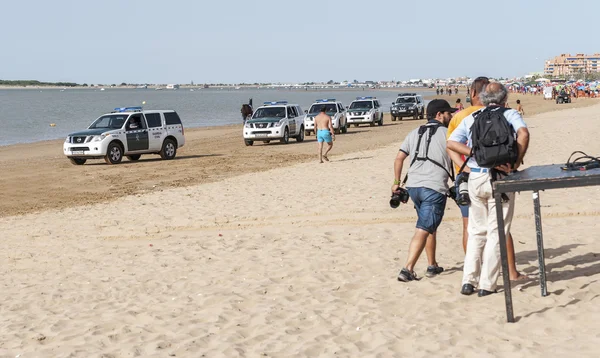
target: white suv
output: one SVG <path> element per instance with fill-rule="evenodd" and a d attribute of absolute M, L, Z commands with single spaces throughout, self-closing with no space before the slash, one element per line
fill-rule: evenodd
<path fill-rule="evenodd" d="M 318 99 L 312 105 L 308 111 L 304 119 L 304 126 L 306 135 L 309 135 L 315 131 L 314 126 L 314 119 L 321 111 L 324 106 L 326 109 L 326 114 L 332 118 L 332 125 L 336 134 L 347 132 L 347 127 L 346 110 L 342 103 L 333 99 Z"/>
<path fill-rule="evenodd" d="M 347 122 L 354 125 L 356 128 L 360 124 L 368 124 L 373 127 L 376 124 L 383 126 L 383 113 L 381 110 L 379 102 L 375 97 L 357 97 L 355 101 L 352 102 L 348 108 L 347 115 Z"/>
<path fill-rule="evenodd" d="M 423 119 L 425 111 L 424 102 L 422 96 L 415 93 L 400 93 L 397 98 L 390 108 L 390 112 L 392 117 L 392 121 L 396 121 L 398 117 L 401 121 L 403 117 L 413 117 L 414 120 L 418 118 Z"/>
<path fill-rule="evenodd" d="M 254 112 L 251 118 L 245 122 L 243 133 L 244 141 L 246 146 L 252 146 L 255 141 L 260 141 L 267 143 L 276 139 L 285 144 L 289 143 L 290 137 L 294 137 L 298 142 L 302 142 L 305 136 L 304 127 L 304 113 L 298 104 L 288 104 L 286 100 L 276 102 L 266 102 Z"/>
<path fill-rule="evenodd" d="M 159 154 L 163 160 L 173 159 L 176 155 L 177 149 L 183 146 L 185 142 L 183 125 L 179 116 L 174 110 L 151 110 L 143 111 L 141 107 L 116 107 L 113 112 L 103 115 L 94 121 L 86 130 L 69 134 L 64 143 L 63 148 L 64 153 L 74 165 L 82 165 L 89 159 L 97 159 L 104 158 L 108 164 L 115 164 L 120 163 L 124 155 L 131 161 L 138 161 L 142 154 Z"/>

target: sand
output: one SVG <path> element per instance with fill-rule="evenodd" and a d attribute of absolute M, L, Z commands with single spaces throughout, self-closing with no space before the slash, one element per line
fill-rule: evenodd
<path fill-rule="evenodd" d="M 447 269 L 440 277 L 404 284 L 395 278 L 404 261 L 416 218 L 410 204 L 394 210 L 388 206 L 393 161 L 404 132 L 420 123 L 409 121 L 380 128 L 360 128 L 360 133 L 338 137 L 330 163 L 317 164 L 313 143 L 244 147 L 236 129 L 221 128 L 190 133 L 189 158 L 169 162 L 149 161 L 117 166 L 98 165 L 72 166 L 58 154 L 36 156 L 29 145 L 1 149 L 2 173 L 22 182 L 7 193 L 3 178 L 4 217 L 0 218 L 2 295 L 0 303 L 0 357 L 247 357 L 334 356 L 357 357 L 424 356 L 508 357 L 521 356 L 596 356 L 600 333 L 600 249 L 597 226 L 600 187 L 549 191 L 541 193 L 550 297 L 541 298 L 537 279 L 512 286 L 517 323 L 506 324 L 502 293 L 482 298 L 459 295 L 462 270 L 461 224 L 459 210 L 450 202 L 439 231 L 438 262 Z M 592 107 L 550 112 L 526 118 L 533 137 L 525 165 L 562 163 L 574 149 L 600 154 L 597 139 L 600 104 Z M 533 276 L 537 275 L 535 233 L 530 193 L 519 194 L 513 229 L 519 270 Z M 161 174 L 144 181 L 143 189 L 127 191 L 122 181 L 133 183 L 159 170 L 170 172 L 177 168 L 179 184 L 160 185 L 169 179 Z M 19 157 L 9 158 L 22 150 L 41 175 L 35 179 Z M 14 200 L 33 204 L 29 191 L 45 204 L 16 211 Z M 209 138 L 211 134 L 239 145 L 231 148 Z M 423 256 L 415 269 L 422 277 L 427 264 Z M 60 196 L 87 182 L 92 188 Z M 203 150 L 222 156 L 195 158 Z M 55 142 L 34 144 L 33 148 L 51 148 Z M 209 170 L 225 164 L 230 172 Z M 205 170 L 206 179 L 196 179 Z M 44 187 L 53 191 L 44 196 Z"/>
<path fill-rule="evenodd" d="M 310 136 L 302 143 L 296 143 L 293 138 L 288 146 L 273 142 L 267 145 L 258 142 L 252 147 L 246 147 L 243 142 L 241 125 L 194 129 L 186 129 L 186 145 L 180 149 L 175 160 L 164 162 L 156 155 L 143 156 L 139 162 L 132 163 L 125 159 L 121 165 L 109 166 L 102 160 L 90 160 L 83 166 L 74 166 L 65 157 L 62 150 L 63 140 L 59 140 L 8 146 L 0 146 L 0 187 L 3 191 L 0 203 L 0 217 L 108 201 L 127 195 L 146 193 L 174 187 L 181 187 L 217 181 L 230 177 L 313 161 L 316 154 L 315 136 Z M 422 124 L 423 120 L 405 119 L 401 121 L 392 122 L 386 113 L 383 127 L 351 127 L 346 135 L 337 135 L 332 157 L 359 151 L 379 148 L 401 141 L 410 130 Z M 551 101 L 545 101 L 539 96 L 524 96 L 523 101 L 527 117 L 534 112 L 539 113 L 588 106 L 600 102 L 598 99 L 577 99 L 573 103 L 558 105 Z M 453 104 L 456 97 L 445 97 Z M 511 94 L 511 100 L 518 98 Z"/>

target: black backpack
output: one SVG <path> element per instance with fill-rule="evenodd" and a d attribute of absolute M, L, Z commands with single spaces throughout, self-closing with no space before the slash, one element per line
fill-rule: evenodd
<path fill-rule="evenodd" d="M 504 115 L 507 108 L 493 106 L 495 107 L 488 107 L 475 114 L 474 119 L 474 123 L 471 128 L 472 150 L 471 156 L 473 156 L 480 167 L 487 168 L 493 168 L 498 165 L 509 164 L 514 165 L 518 159 L 518 149 L 516 139 L 516 133 Z"/>

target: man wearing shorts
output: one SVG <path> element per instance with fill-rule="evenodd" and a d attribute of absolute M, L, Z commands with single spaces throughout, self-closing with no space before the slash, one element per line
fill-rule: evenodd
<path fill-rule="evenodd" d="M 414 271 L 414 267 L 421 253 L 425 249 L 428 261 L 428 265 L 425 275 L 429 277 L 433 277 L 443 272 L 443 268 L 439 266 L 435 258 L 436 242 L 436 231 L 442 220 L 446 204 L 448 189 L 448 182 L 451 170 L 451 161 L 446 151 L 446 138 L 447 126 L 451 119 L 451 115 L 456 111 L 445 99 L 434 99 L 427 105 L 427 124 L 410 132 L 405 139 L 395 160 L 394 167 L 395 179 L 392 188 L 392 193 L 396 192 L 401 184 L 400 179 L 405 158 L 412 157 L 406 180 L 407 190 L 417 212 L 417 218 L 416 229 L 409 246 L 407 262 L 398 275 L 398 280 L 404 282 L 416 280 L 417 276 Z"/>
<path fill-rule="evenodd" d="M 329 161 L 327 155 L 333 147 L 333 141 L 335 138 L 334 129 L 332 124 L 332 120 L 330 116 L 326 114 L 326 106 L 323 106 L 321 109 L 319 114 L 314 118 L 315 124 L 315 130 L 318 142 L 318 146 L 319 162 L 323 164 L 323 160 Z M 323 143 L 325 142 L 329 145 L 325 153 L 323 155 Z"/>

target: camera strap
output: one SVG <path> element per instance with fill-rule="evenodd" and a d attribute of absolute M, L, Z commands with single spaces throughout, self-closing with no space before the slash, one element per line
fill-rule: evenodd
<path fill-rule="evenodd" d="M 418 139 L 415 152 L 411 161 L 409 168 L 413 166 L 416 161 L 429 161 L 444 170 L 453 181 L 455 180 L 453 167 L 451 165 L 451 171 L 449 172 L 443 165 L 436 161 L 428 157 L 429 146 L 430 146 L 432 137 L 434 136 L 438 128 L 443 126 L 442 124 L 436 121 L 435 123 L 429 123 L 420 127 L 418 131 L 419 136 Z M 427 131 L 428 135 L 425 148 L 425 156 L 419 157 L 422 138 Z M 402 188 L 407 181 L 408 177 L 408 170 L 401 184 Z"/>

